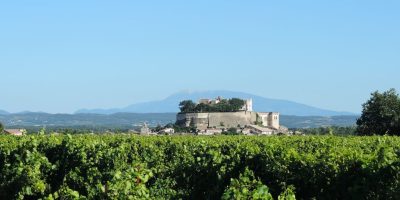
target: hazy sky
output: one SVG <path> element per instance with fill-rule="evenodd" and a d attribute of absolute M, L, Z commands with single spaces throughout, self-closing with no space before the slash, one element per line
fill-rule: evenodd
<path fill-rule="evenodd" d="M 133 103 L 161 99 L 173 93 L 184 90 L 205 90 L 224 89 L 252 93 L 266 97 L 291 100 L 319 107 L 341 111 L 360 112 L 362 103 L 366 101 L 372 91 L 393 88 L 400 89 L 400 0 L 374 1 L 296 1 L 217 1 L 117 1 L 84 0 L 68 1 L 13 0 L 0 2 L 0 109 L 15 112 L 26 110 L 53 112 L 72 112 L 81 108 L 102 108 L 123 107 Z"/>

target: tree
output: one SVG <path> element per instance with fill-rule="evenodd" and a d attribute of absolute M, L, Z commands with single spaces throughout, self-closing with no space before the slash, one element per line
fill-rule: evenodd
<path fill-rule="evenodd" d="M 158 133 L 159 132 L 164 129 L 163 128 L 159 123 L 153 130 L 153 131 Z"/>
<path fill-rule="evenodd" d="M 222 132 L 222 135 L 241 135 L 241 133 L 237 131 L 239 130 L 236 128 L 232 128 L 234 127 L 230 128 L 226 131 Z"/>
<path fill-rule="evenodd" d="M 0 121 L 0 133 L 3 133 L 4 129 L 4 127 L 2 123 Z"/>
<path fill-rule="evenodd" d="M 234 111 L 240 110 L 245 104 L 245 101 L 241 99 L 237 98 L 233 98 L 229 100 L 229 103 L 232 108 L 233 112 Z"/>
<path fill-rule="evenodd" d="M 179 106 L 182 113 L 186 113 L 195 112 L 196 104 L 191 100 L 187 100 L 180 102 Z"/>
<path fill-rule="evenodd" d="M 201 103 L 196 106 L 195 107 L 195 111 L 198 112 L 202 113 L 203 112 L 208 112 L 212 111 L 211 108 L 211 106 L 203 103 Z"/>
<path fill-rule="evenodd" d="M 361 117 L 357 121 L 357 133 L 360 135 L 374 135 L 372 134 L 381 135 L 387 134 L 390 135 L 400 135 L 400 98 L 395 89 L 391 89 L 380 94 L 378 91 L 371 94 L 371 98 L 363 105 L 363 111 Z"/>

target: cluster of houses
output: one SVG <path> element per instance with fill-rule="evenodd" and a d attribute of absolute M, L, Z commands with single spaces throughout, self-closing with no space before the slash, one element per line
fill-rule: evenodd
<path fill-rule="evenodd" d="M 240 127 L 232 129 L 210 128 L 205 129 L 201 130 L 197 130 L 197 132 L 192 134 L 208 136 L 216 135 L 220 135 L 224 133 L 225 132 L 235 131 L 235 133 L 243 135 L 276 135 L 277 131 L 273 129 L 267 127 L 263 127 L 255 125 L 248 125 L 244 126 L 246 127 L 240 128 Z M 147 136 L 154 135 L 166 135 L 183 134 L 181 133 L 177 133 L 174 128 L 164 128 L 159 131 L 154 131 L 150 128 L 148 126 L 145 122 L 144 125 L 138 130 L 140 131 L 135 131 L 133 132 L 137 132 L 141 135 Z M 289 133 L 288 129 L 287 128 L 283 129 L 283 126 L 279 133 Z M 187 134 L 189 133 L 184 133 Z"/>
<path fill-rule="evenodd" d="M 253 125 L 249 124 L 242 128 L 239 127 L 234 129 L 236 132 L 237 133 L 244 135 L 273 135 L 277 134 L 277 130 L 266 127 L 256 126 L 258 125 Z M 208 129 L 200 130 L 199 129 L 198 135 L 219 135 L 228 130 L 226 130 L 219 128 L 206 128 Z M 281 128 L 279 131 L 282 133 L 288 133 L 288 129 L 286 128 L 281 127 Z"/>
<path fill-rule="evenodd" d="M 164 134 L 170 135 L 175 133 L 175 129 L 171 128 L 164 128 L 157 132 L 153 131 L 148 127 L 147 123 L 144 123 L 142 127 L 140 128 L 139 133 L 141 135 L 166 135 Z"/>

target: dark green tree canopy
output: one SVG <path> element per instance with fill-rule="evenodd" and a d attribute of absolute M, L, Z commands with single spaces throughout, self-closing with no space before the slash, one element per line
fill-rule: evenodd
<path fill-rule="evenodd" d="M 363 111 L 361 117 L 357 121 L 357 133 L 361 135 L 382 135 L 386 134 L 391 135 L 400 135 L 400 98 L 398 94 L 395 89 L 391 89 L 380 94 L 378 91 L 371 94 L 371 98 L 363 105 Z"/>
<path fill-rule="evenodd" d="M 0 133 L 3 133 L 4 129 L 4 125 L 0 122 Z"/>
<path fill-rule="evenodd" d="M 233 98 L 229 100 L 229 106 L 230 104 L 233 110 L 237 110 L 241 109 L 244 105 L 245 104 L 244 100 L 237 98 Z"/>
<path fill-rule="evenodd" d="M 181 102 L 180 102 L 179 106 L 182 113 L 186 113 L 193 112 L 196 107 L 196 104 L 191 100 L 186 100 Z"/>
<path fill-rule="evenodd" d="M 205 103 L 196 104 L 191 100 L 187 100 L 183 101 L 179 104 L 181 112 L 182 113 L 192 113 L 213 112 L 234 112 L 238 111 L 245 105 L 245 101 L 241 99 L 237 98 L 234 98 L 230 99 L 223 99 L 217 104 L 203 104 Z"/>

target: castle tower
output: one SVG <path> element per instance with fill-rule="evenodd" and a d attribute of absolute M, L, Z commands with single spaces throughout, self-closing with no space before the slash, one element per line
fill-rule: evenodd
<path fill-rule="evenodd" d="M 247 101 L 246 99 L 246 111 L 251 111 L 249 112 L 253 111 L 253 100 L 252 99 L 248 99 Z"/>
<path fill-rule="evenodd" d="M 144 123 L 140 130 L 140 135 L 149 135 L 151 133 L 151 129 L 148 127 L 147 123 L 144 122 Z"/>
<path fill-rule="evenodd" d="M 275 112 L 271 112 L 270 114 L 269 112 L 268 119 L 268 126 L 273 128 L 278 129 L 280 128 L 280 114 Z"/>

